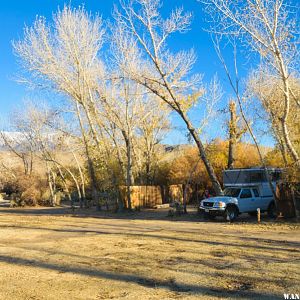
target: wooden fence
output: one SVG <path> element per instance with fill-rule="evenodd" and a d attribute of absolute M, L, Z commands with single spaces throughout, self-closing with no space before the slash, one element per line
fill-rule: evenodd
<path fill-rule="evenodd" d="M 152 208 L 158 205 L 165 203 L 169 203 L 175 201 L 183 202 L 183 200 L 185 189 L 185 185 L 179 184 L 180 185 L 160 186 L 133 186 L 130 188 L 131 192 L 131 202 L 132 208 L 137 207 L 141 207 Z M 127 198 L 127 186 L 120 186 L 120 194 L 126 208 L 128 203 Z M 192 193 L 192 189 L 189 185 L 186 190 L 187 202 L 188 202 Z"/>
<path fill-rule="evenodd" d="M 130 186 L 131 198 L 131 202 L 132 208 L 139 207 L 143 207 L 152 208 L 156 206 L 157 205 L 162 204 L 162 197 L 161 188 L 158 186 L 132 186 L 131 188 Z M 124 203 L 124 205 L 126 208 L 128 203 L 127 194 L 127 187 L 123 186 L 121 188 L 120 186 L 120 191 L 121 197 Z"/>

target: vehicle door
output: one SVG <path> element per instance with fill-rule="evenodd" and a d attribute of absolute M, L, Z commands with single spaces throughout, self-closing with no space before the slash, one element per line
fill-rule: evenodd
<path fill-rule="evenodd" d="M 270 203 L 273 199 L 273 196 L 271 195 L 267 195 L 267 196 L 260 194 L 258 189 L 254 188 L 253 191 L 255 197 L 255 205 L 256 209 L 259 208 L 263 211 L 265 211 L 267 210 Z"/>
<path fill-rule="evenodd" d="M 238 200 L 239 204 L 239 208 L 240 212 L 250 212 L 255 210 L 255 205 L 254 203 L 255 199 L 252 194 L 252 192 L 250 188 L 243 188 L 241 192 Z"/>
<path fill-rule="evenodd" d="M 264 209 L 264 205 L 261 197 L 257 188 L 253 188 L 252 191 L 253 196 L 252 199 L 253 211 L 257 210 L 257 208 Z"/>

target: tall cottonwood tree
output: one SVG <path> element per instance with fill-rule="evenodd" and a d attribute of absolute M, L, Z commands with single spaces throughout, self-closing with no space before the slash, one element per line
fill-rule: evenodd
<path fill-rule="evenodd" d="M 283 0 L 241 0 L 237 1 L 219 0 L 199 0 L 204 3 L 214 23 L 212 30 L 215 34 L 229 37 L 233 36 L 238 37 L 242 44 L 246 46 L 246 50 L 253 52 L 260 57 L 260 62 L 268 75 L 278 82 L 282 93 L 281 97 L 277 101 L 277 105 L 282 108 L 282 113 L 279 124 L 281 129 L 284 144 L 298 169 L 300 169 L 300 159 L 294 143 L 291 139 L 290 134 L 291 128 L 288 123 L 289 117 L 291 113 L 291 103 L 297 100 L 292 96 L 291 82 L 291 78 L 294 72 L 299 66 L 299 48 L 297 40 L 299 36 L 299 21 L 295 18 L 287 1 Z"/>
<path fill-rule="evenodd" d="M 127 79 L 119 74 L 115 74 L 115 78 L 111 79 L 107 89 L 106 99 L 102 100 L 102 107 L 99 111 L 104 121 L 104 130 L 116 151 L 117 159 L 119 163 L 120 169 L 125 178 L 127 190 L 128 208 L 131 208 L 131 187 L 135 184 L 135 180 L 143 171 L 143 162 L 146 162 L 146 172 L 150 173 L 150 164 L 153 163 L 154 148 L 161 130 L 162 123 L 166 124 L 168 117 L 168 111 L 162 108 L 156 98 L 144 89 L 141 85 Z"/>
<path fill-rule="evenodd" d="M 82 8 L 74 9 L 66 6 L 62 11 L 58 11 L 53 18 L 53 22 L 48 24 L 44 18 L 38 17 L 33 26 L 25 28 L 23 40 L 14 43 L 14 49 L 23 62 L 25 69 L 32 74 L 31 80 L 43 87 L 51 87 L 54 91 L 66 95 L 77 118 L 85 150 L 94 200 L 97 200 L 97 192 L 100 188 L 99 183 L 103 177 L 102 173 L 109 172 L 114 186 L 118 184 L 109 164 L 113 144 L 116 148 L 117 156 L 122 167 L 127 166 L 127 180 L 131 186 L 133 182 L 132 172 L 134 129 L 137 125 L 137 121 L 142 119 L 140 108 L 131 109 L 143 103 L 138 99 L 132 99 L 132 92 L 127 93 L 138 85 L 132 81 L 128 82 L 123 76 L 116 78 L 107 77 L 107 72 L 100 56 L 104 32 L 101 18 L 97 16 L 93 17 Z M 117 128 L 126 145 L 127 163 L 121 162 L 119 138 L 116 139 Z M 107 139 L 108 129 L 111 139 Z M 119 70 L 114 70 L 111 74 L 115 74 Z M 99 161 L 106 171 L 99 166 Z M 116 93 L 117 88 L 121 89 Z"/>
<path fill-rule="evenodd" d="M 183 51 L 173 54 L 167 47 L 167 41 L 171 35 L 177 32 L 184 32 L 188 30 L 191 20 L 191 13 L 184 13 L 182 9 L 177 9 L 172 12 L 169 18 L 163 19 L 159 11 L 161 4 L 159 0 L 132 0 L 130 1 L 120 1 L 121 10 L 115 9 L 115 17 L 117 25 L 114 32 L 115 53 L 115 57 L 124 73 L 131 79 L 143 86 L 158 97 L 180 116 L 197 146 L 199 151 L 199 154 L 205 166 L 213 185 L 214 190 L 218 195 L 222 191 L 221 186 L 214 171 L 213 167 L 208 158 L 204 146 L 197 129 L 192 123 L 188 115 L 189 110 L 197 104 L 198 100 L 204 93 L 203 87 L 199 83 L 199 76 L 188 76 L 196 59 L 195 55 L 193 51 Z"/>
<path fill-rule="evenodd" d="M 255 95 L 253 96 L 260 100 L 266 112 L 271 125 L 271 131 L 276 141 L 286 167 L 290 166 L 291 161 L 289 153 L 287 149 L 281 124 L 281 119 L 284 113 L 283 102 L 278 103 L 278 99 L 283 99 L 283 88 L 280 88 L 280 83 L 265 74 L 262 69 L 252 73 L 247 83 L 249 89 Z M 300 153 L 300 107 L 298 104 L 300 97 L 300 80 L 292 77 L 290 80 L 291 92 L 295 100 L 291 102 L 291 109 L 292 113 L 289 114 L 289 118 L 287 119 L 287 123 L 290 130 L 290 138 L 294 145 L 297 152 Z"/>
<path fill-rule="evenodd" d="M 41 86 L 49 88 L 49 85 L 55 91 L 65 94 L 74 105 L 84 142 L 94 199 L 96 200 L 97 196 L 97 182 L 94 161 L 90 150 L 91 140 L 89 139 L 88 132 L 92 132 L 93 142 L 99 145 L 99 137 L 97 133 L 97 121 L 94 117 L 96 110 L 96 101 L 103 96 L 103 78 L 105 73 L 103 64 L 99 57 L 99 52 L 103 44 L 103 39 L 104 32 L 101 18 L 98 16 L 93 17 L 82 8 L 74 9 L 67 6 L 53 15 L 53 23 L 49 25 L 43 17 L 37 17 L 32 27 L 25 27 L 23 40 L 13 43 L 16 54 L 20 57 L 25 69 L 31 73 L 34 83 L 38 82 Z M 85 120 L 87 124 L 83 124 Z"/>

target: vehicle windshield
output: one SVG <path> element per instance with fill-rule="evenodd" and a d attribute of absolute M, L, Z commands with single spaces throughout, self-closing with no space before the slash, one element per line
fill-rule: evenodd
<path fill-rule="evenodd" d="M 238 197 L 240 193 L 241 189 L 239 188 L 225 188 L 224 192 L 224 196 L 234 197 Z"/>

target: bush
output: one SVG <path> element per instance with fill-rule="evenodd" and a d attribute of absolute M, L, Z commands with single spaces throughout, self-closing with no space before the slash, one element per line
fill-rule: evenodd
<path fill-rule="evenodd" d="M 35 206 L 37 205 L 39 200 L 41 196 L 41 191 L 34 185 L 33 185 L 29 187 L 25 189 L 25 190 L 21 195 L 21 200 L 24 201 L 25 205 L 28 206 Z"/>
<path fill-rule="evenodd" d="M 6 177 L 2 178 L 2 191 L 6 193 L 11 201 L 11 207 L 22 206 L 48 205 L 50 205 L 50 194 L 49 192 L 46 199 L 45 195 L 48 188 L 47 180 L 36 174 L 26 175 L 22 171 L 15 170 L 15 176 L 10 178 Z"/>
<path fill-rule="evenodd" d="M 41 206 L 50 206 L 51 204 L 51 200 L 50 202 L 51 196 L 49 189 L 45 189 L 41 194 L 41 196 L 38 200 L 37 204 Z"/>

